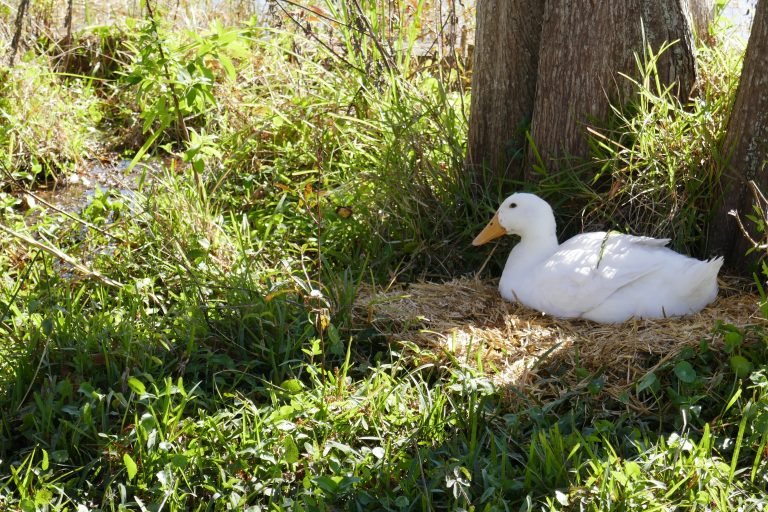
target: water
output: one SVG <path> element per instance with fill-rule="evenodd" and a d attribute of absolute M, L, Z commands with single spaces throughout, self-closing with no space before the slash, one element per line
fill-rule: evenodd
<path fill-rule="evenodd" d="M 114 162 L 103 163 L 97 160 L 88 162 L 74 173 L 51 186 L 35 189 L 35 195 L 59 209 L 69 213 L 77 213 L 87 206 L 97 189 L 106 190 L 113 190 L 130 196 L 138 187 L 141 183 L 158 172 L 163 163 L 159 161 L 155 161 L 148 164 L 140 164 L 129 170 L 130 160 L 121 159 Z"/>
<path fill-rule="evenodd" d="M 748 40 L 757 1 L 758 0 L 731 0 L 723 9 L 722 13 L 726 26 L 726 33 L 729 37 L 724 38 L 725 43 L 730 46 L 745 47 Z"/>

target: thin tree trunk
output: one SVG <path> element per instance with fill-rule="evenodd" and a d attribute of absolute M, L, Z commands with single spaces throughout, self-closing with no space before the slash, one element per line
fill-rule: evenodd
<path fill-rule="evenodd" d="M 540 0 L 478 0 L 476 8 L 477 18 L 472 84 L 472 92 L 467 161 L 467 167 L 482 194 L 495 179 L 522 179 L 525 151 L 525 133 L 531 118 L 535 93 L 540 30 L 544 2 Z"/>
<path fill-rule="evenodd" d="M 541 34 L 537 86 L 531 130 L 533 140 L 545 166 L 551 169 L 561 165 L 560 159 L 567 157 L 586 158 L 589 152 L 586 128 L 594 121 L 600 123 L 610 116 L 610 103 L 621 105 L 629 100 L 632 89 L 630 82 L 618 74 L 639 75 L 634 54 L 643 55 L 644 42 L 656 51 L 666 42 L 679 41 L 662 55 L 657 66 L 662 84 L 677 83 L 676 92 L 683 100 L 688 97 L 695 84 L 696 74 L 692 36 L 689 25 L 686 0 L 641 0 L 599 1 L 547 0 Z M 528 178 L 536 179 L 529 166 Z"/>
<path fill-rule="evenodd" d="M 714 20 L 714 0 L 689 0 L 687 3 L 691 18 L 691 25 L 695 36 L 698 41 L 709 41 L 709 26 Z"/>
<path fill-rule="evenodd" d="M 11 50 L 9 58 L 9 66 L 13 66 L 16 53 L 17 53 L 22 31 L 24 15 L 29 5 L 30 0 L 21 0 L 17 11 L 17 15 L 15 21 L 15 30 L 11 45 Z"/>
<path fill-rule="evenodd" d="M 752 179 L 764 193 L 768 191 L 768 94 L 768 0 L 758 0 L 734 105 L 728 124 L 723 154 L 730 156 L 729 164 L 721 180 L 723 187 L 723 201 L 712 222 L 710 230 L 710 247 L 725 256 L 727 266 L 733 271 L 749 274 L 756 257 L 747 257 L 746 253 L 750 246 L 747 240 L 740 232 L 734 218 L 728 215 L 729 210 L 737 210 L 754 239 L 761 239 L 745 216 L 752 213 L 753 198 L 747 183 Z"/>
<path fill-rule="evenodd" d="M 65 17 L 65 24 L 66 34 L 64 39 L 63 48 L 65 55 L 63 70 L 68 73 L 70 70 L 69 66 L 72 53 L 71 51 L 72 43 L 72 32 L 73 10 L 73 0 L 68 0 L 67 11 Z"/>

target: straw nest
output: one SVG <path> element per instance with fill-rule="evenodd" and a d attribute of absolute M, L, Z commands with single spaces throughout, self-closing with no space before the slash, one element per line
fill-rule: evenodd
<path fill-rule="evenodd" d="M 598 375 L 602 381 L 602 391 L 633 409 L 646 409 L 636 393 L 628 392 L 646 375 L 673 359 L 687 346 L 697 351 L 705 339 L 711 350 L 723 351 L 722 335 L 716 329 L 717 321 L 743 328 L 768 323 L 759 313 L 759 297 L 733 281 L 721 284 L 721 292 L 717 301 L 698 314 L 685 317 L 656 320 L 635 320 L 615 325 L 605 325 L 583 320 L 565 320 L 551 317 L 501 299 L 495 283 L 466 278 L 443 283 L 424 282 L 397 286 L 383 291 L 365 287 L 358 296 L 354 306 L 354 315 L 358 322 L 373 327 L 392 342 L 411 342 L 438 362 L 458 361 L 481 366 L 510 398 L 526 397 L 538 401 L 549 401 L 586 386 Z"/>

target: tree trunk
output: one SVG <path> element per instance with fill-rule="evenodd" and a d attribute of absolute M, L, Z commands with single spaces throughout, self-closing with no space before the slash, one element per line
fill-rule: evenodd
<path fill-rule="evenodd" d="M 480 186 L 481 194 L 496 179 L 523 179 L 523 158 L 525 154 L 525 135 L 532 113 L 536 82 L 540 28 L 544 2 L 537 0 L 478 0 L 476 8 L 477 19 L 473 71 L 467 166 L 475 184 Z"/>
<path fill-rule="evenodd" d="M 15 29 L 11 44 L 11 49 L 9 57 L 9 65 L 11 68 L 14 64 L 15 56 L 18 50 L 23 26 L 23 19 L 26 11 L 29 6 L 30 0 L 21 0 L 18 7 L 15 22 Z"/>
<path fill-rule="evenodd" d="M 765 93 L 768 88 L 768 0 L 758 0 L 734 105 L 728 124 L 724 146 L 724 154 L 730 156 L 729 163 L 721 180 L 723 188 L 723 201 L 712 222 L 710 229 L 710 247 L 723 254 L 730 270 L 749 274 L 755 258 L 746 256 L 746 251 L 751 247 L 738 228 L 735 219 L 727 214 L 730 210 L 736 210 L 754 239 L 761 239 L 745 216 L 752 213 L 753 199 L 747 183 L 752 179 L 764 193 L 768 192 L 768 97 Z"/>
<path fill-rule="evenodd" d="M 618 73 L 638 76 L 635 54 L 643 55 L 645 41 L 655 52 L 666 42 L 679 41 L 661 56 L 657 65 L 662 84 L 677 82 L 676 93 L 686 100 L 695 84 L 696 75 L 692 36 L 689 24 L 686 0 L 638 0 L 602 1 L 547 0 L 541 33 L 537 85 L 531 129 L 532 138 L 545 166 L 550 169 L 558 167 L 562 158 L 571 157 L 584 160 L 589 154 L 586 128 L 594 121 L 601 122 L 608 118 L 611 104 L 622 105 L 630 99 L 632 84 Z M 529 169 L 528 178 L 535 179 L 535 174 Z"/>
<path fill-rule="evenodd" d="M 690 13 L 692 29 L 697 40 L 700 41 L 709 41 L 709 26 L 714 20 L 714 0 L 689 0 L 688 7 Z"/>

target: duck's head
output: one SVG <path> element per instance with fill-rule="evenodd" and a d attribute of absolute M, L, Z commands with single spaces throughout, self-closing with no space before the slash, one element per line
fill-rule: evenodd
<path fill-rule="evenodd" d="M 532 193 L 515 193 L 505 199 L 490 222 L 477 236 L 473 241 L 471 245 L 478 246 L 486 243 L 505 234 L 514 234 L 525 238 L 529 235 L 538 236 L 555 236 L 555 218 L 550 205 L 545 201 Z"/>

